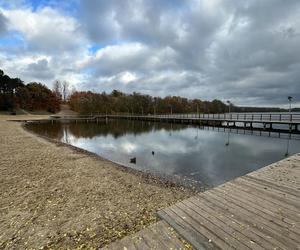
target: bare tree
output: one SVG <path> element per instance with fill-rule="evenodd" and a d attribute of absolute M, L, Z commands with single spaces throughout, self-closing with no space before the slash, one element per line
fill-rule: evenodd
<path fill-rule="evenodd" d="M 62 99 L 62 86 L 61 82 L 60 82 L 57 80 L 56 80 L 53 85 L 53 91 L 57 97 L 61 102 Z"/>
<path fill-rule="evenodd" d="M 74 94 L 76 91 L 77 93 L 76 87 L 73 85 L 71 85 L 70 88 L 70 96 Z"/>
<path fill-rule="evenodd" d="M 66 102 L 69 95 L 69 83 L 67 81 L 63 81 L 62 86 L 62 93 L 63 101 Z"/>

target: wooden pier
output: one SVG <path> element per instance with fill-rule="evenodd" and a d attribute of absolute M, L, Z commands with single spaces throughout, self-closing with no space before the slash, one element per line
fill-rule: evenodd
<path fill-rule="evenodd" d="M 184 239 L 196 249 L 300 249 L 300 153 L 256 171 L 228 182 L 222 185 L 177 203 L 158 212 L 158 216 L 177 232 L 179 236 L 173 235 L 162 240 L 162 236 L 153 233 L 153 229 L 144 230 L 106 247 L 106 249 L 170 249 L 160 243 L 170 244 L 174 242 L 179 244 L 178 237 Z M 186 249 L 184 245 L 177 245 L 174 249 Z M 139 242 L 135 243 L 138 236 Z M 148 241 L 149 237 L 153 241 Z"/>
<path fill-rule="evenodd" d="M 249 129 L 254 129 L 282 131 L 286 131 L 298 133 L 300 125 L 300 114 L 271 114 L 263 113 L 259 114 L 243 113 L 235 113 L 233 114 L 175 114 L 153 115 L 132 115 L 128 114 L 112 115 L 105 115 L 105 117 L 112 119 L 125 119 L 147 121 L 189 124 L 195 124 L 208 126 L 229 127 L 235 127 Z M 103 117 L 103 115 L 96 116 L 94 117 Z"/>
<path fill-rule="evenodd" d="M 249 130 L 259 130 L 294 133 L 300 133 L 300 114 L 271 114 L 263 113 L 259 114 L 243 113 L 236 113 L 232 114 L 174 114 L 152 115 L 128 114 L 92 114 L 73 116 L 60 116 L 56 115 L 50 116 L 50 119 L 32 120 L 25 120 L 25 122 L 48 122 L 55 123 L 59 122 L 66 123 L 74 122 L 77 123 L 82 122 L 87 123 L 92 122 L 97 123 L 111 119 L 120 119 L 144 121 L 157 122 L 177 123 L 184 124 L 191 124 L 203 126 L 234 128 L 241 128 Z"/>

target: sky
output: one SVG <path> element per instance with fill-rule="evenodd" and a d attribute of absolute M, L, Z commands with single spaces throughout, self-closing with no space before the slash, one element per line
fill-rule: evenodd
<path fill-rule="evenodd" d="M 178 95 L 190 98 L 199 98 L 205 100 L 219 99 L 223 101 L 229 100 L 239 106 L 286 106 L 288 96 L 293 96 L 294 104 L 300 106 L 300 0 L 294 0 L 165 0 L 71 0 L 67 1 L 53 0 L 0 0 L 0 68 L 11 77 L 19 77 L 27 83 L 33 81 L 40 82 L 52 88 L 54 80 L 67 81 L 78 90 L 104 91 L 108 92 L 117 89 L 127 93 L 136 92 L 157 96 Z"/>

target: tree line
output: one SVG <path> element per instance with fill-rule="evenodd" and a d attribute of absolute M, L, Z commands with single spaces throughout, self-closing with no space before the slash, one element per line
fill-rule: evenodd
<path fill-rule="evenodd" d="M 75 111 L 82 113 L 104 113 L 113 114 L 117 113 L 144 114 L 176 113 L 222 113 L 228 111 L 228 106 L 221 101 L 216 99 L 212 101 L 203 101 L 199 99 L 190 99 L 178 96 L 156 97 L 135 92 L 128 94 L 115 90 L 114 90 L 110 93 L 97 93 L 89 91 L 78 91 L 71 94 L 69 100 L 70 107 Z"/>
<path fill-rule="evenodd" d="M 19 78 L 12 78 L 7 75 L 0 68 L 0 110 L 5 111 L 15 112 L 19 109 L 24 109 L 30 111 L 43 110 L 54 113 L 58 111 L 60 107 L 60 97 L 53 91 L 48 88 L 44 85 L 40 83 L 33 82 L 26 84 Z"/>
<path fill-rule="evenodd" d="M 110 94 L 105 92 L 99 93 L 88 91 L 73 91 L 70 95 L 68 99 L 71 109 L 80 113 L 101 113 L 114 114 L 118 113 L 137 114 L 155 114 L 178 113 L 225 113 L 229 112 L 229 104 L 230 106 L 230 112 L 284 112 L 288 111 L 287 109 L 272 107 L 245 107 L 237 106 L 232 103 L 227 104 L 217 99 L 211 101 L 207 101 L 198 99 L 190 99 L 178 96 L 156 97 L 135 92 L 128 94 L 121 92 L 117 90 L 113 90 Z M 291 111 L 298 111 L 299 109 L 295 108 Z"/>

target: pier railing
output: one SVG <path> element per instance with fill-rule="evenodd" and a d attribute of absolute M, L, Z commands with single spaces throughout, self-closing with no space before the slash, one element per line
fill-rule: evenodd
<path fill-rule="evenodd" d="M 300 122 L 300 113 L 290 113 L 292 114 L 286 113 L 219 113 L 215 114 L 193 113 L 187 113 L 165 114 L 150 114 L 144 115 L 146 114 L 124 113 L 109 114 L 97 113 L 87 113 L 89 114 L 84 114 L 76 116 L 62 116 L 61 118 L 79 117 L 80 118 L 104 117 L 144 117 L 163 118 L 186 119 L 195 119 L 212 120 L 235 121 L 270 121 Z"/>
<path fill-rule="evenodd" d="M 188 118 L 186 119 L 193 118 L 203 119 L 222 120 L 247 121 L 296 121 L 300 121 L 300 114 L 296 113 L 292 114 L 282 113 L 238 113 L 208 114 L 199 113 L 199 114 L 193 113 L 195 114 L 163 114 L 157 115 L 158 117 L 179 118 Z"/>

